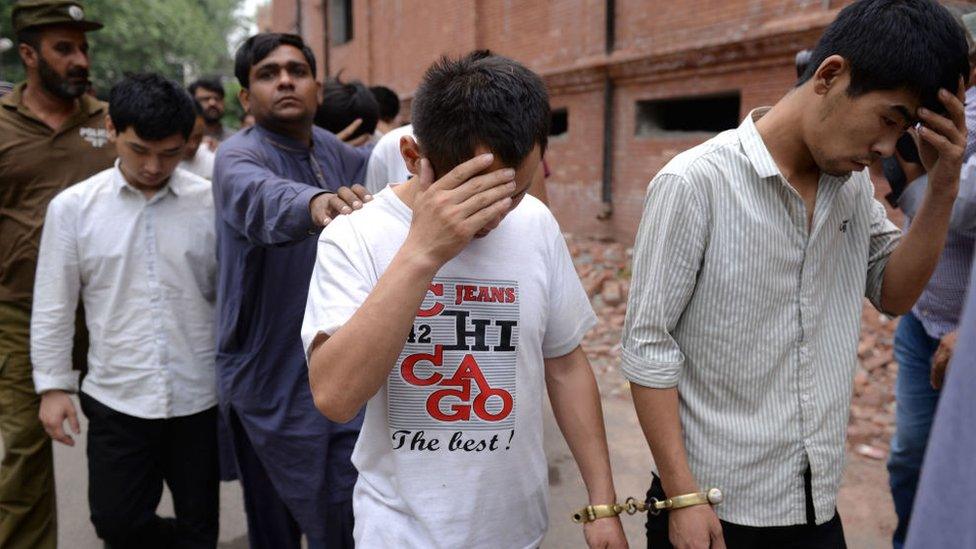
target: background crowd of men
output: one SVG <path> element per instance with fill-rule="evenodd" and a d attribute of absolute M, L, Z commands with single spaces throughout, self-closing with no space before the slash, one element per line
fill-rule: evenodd
<path fill-rule="evenodd" d="M 74 393 L 88 421 L 89 510 L 96 533 L 111 547 L 215 547 L 221 479 L 241 482 L 251 547 L 313 548 L 392 545 L 534 546 L 547 530 L 540 405 L 546 391 L 591 496 L 584 536 L 590 547 L 626 547 L 617 513 L 599 514 L 615 497 L 598 391 L 579 341 L 594 319 L 545 198 L 548 98 L 540 77 L 514 61 L 482 51 L 432 65 L 416 93 L 411 125 L 402 126 L 396 91 L 335 78 L 318 83 L 314 55 L 299 36 L 268 33 L 249 37 L 236 52 L 234 71 L 244 112 L 238 131 L 225 125 L 225 89 L 218 78 L 198 79 L 187 88 L 154 74 L 127 75 L 101 101 L 90 95 L 88 33 L 102 29 L 76 0 L 17 0 L 12 22 L 27 77 L 0 98 L 0 425 L 5 451 L 0 469 L 0 548 L 57 546 L 52 439 L 72 447 L 80 431 Z M 976 231 L 976 131 L 976 88 L 970 87 L 976 48 L 961 19 L 932 0 L 859 0 L 841 11 L 799 69 L 799 82 L 776 106 L 751 111 L 740 126 L 675 157 L 651 182 L 637 239 L 621 366 L 656 463 L 647 501 L 721 488 L 727 501 L 701 501 L 648 517 L 646 538 L 651 547 L 845 547 L 837 504 L 863 299 L 901 319 L 895 338 L 897 422 L 888 468 L 898 521 L 894 547 L 976 542 L 969 518 L 976 504 L 943 496 L 976 489 L 976 476 L 953 443 L 976 451 L 971 396 L 976 373 L 976 306 L 971 277 Z M 484 279 L 520 296 L 515 325 L 504 306 L 475 305 L 483 321 L 456 310 L 458 350 L 471 338 L 479 360 L 515 367 L 509 393 L 490 386 L 470 353 L 451 379 L 468 398 L 475 378 L 483 395 L 509 395 L 482 407 L 483 417 L 513 413 L 506 452 L 495 452 L 497 437 L 464 461 L 437 451 L 436 427 L 397 439 L 396 424 L 418 424 L 395 370 L 414 356 L 439 366 L 444 344 L 424 355 L 422 327 L 444 338 L 430 299 L 447 295 L 462 306 L 465 281 Z M 894 190 L 888 200 L 908 218 L 899 230 L 875 198 L 870 169 L 882 171 Z M 501 338 L 518 335 L 517 359 L 484 343 L 489 324 Z M 477 514 L 507 504 L 527 510 L 509 523 Z M 175 519 L 156 515 L 164 483 L 174 495 Z M 412 370 L 402 378 L 424 388 L 445 376 L 415 377 Z M 491 497 L 483 491 L 507 481 L 514 487 Z M 463 425 L 484 430 L 495 419 Z"/>

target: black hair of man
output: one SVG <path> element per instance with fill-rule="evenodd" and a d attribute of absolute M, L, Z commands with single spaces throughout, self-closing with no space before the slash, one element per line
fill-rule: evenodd
<path fill-rule="evenodd" d="M 400 109 L 400 101 L 399 97 L 395 91 L 385 86 L 373 86 L 369 88 L 376 100 L 379 106 L 379 117 L 383 122 L 392 123 L 399 113 Z"/>
<path fill-rule="evenodd" d="M 905 89 L 918 95 L 923 106 L 937 112 L 946 112 L 937 94 L 941 87 L 955 93 L 961 75 L 966 83 L 969 75 L 968 48 L 965 31 L 947 9 L 932 0 L 859 0 L 842 9 L 825 31 L 814 49 L 807 69 L 799 80 L 798 86 L 809 80 L 828 56 L 841 55 L 850 64 L 850 83 L 847 94 L 855 97 L 874 91 Z"/>
<path fill-rule="evenodd" d="M 264 59 L 280 46 L 291 46 L 300 50 L 310 67 L 313 79 L 316 75 L 316 63 L 314 54 L 300 36 L 294 34 L 280 33 L 260 33 L 249 38 L 239 47 L 235 55 L 235 75 L 243 89 L 249 89 L 249 75 L 252 67 Z"/>
<path fill-rule="evenodd" d="M 191 96 L 195 96 L 197 89 L 203 89 L 217 94 L 222 98 L 225 94 L 224 88 L 218 78 L 201 78 L 188 85 L 188 91 Z"/>
<path fill-rule="evenodd" d="M 17 39 L 18 43 L 26 44 L 39 53 L 40 52 L 41 36 L 41 31 L 42 27 L 30 27 L 23 29 L 17 33 Z"/>
<path fill-rule="evenodd" d="M 357 80 L 344 83 L 338 77 L 327 80 L 323 87 L 322 101 L 317 110 L 314 121 L 316 125 L 337 134 L 357 119 L 361 119 L 361 124 L 350 137 L 354 138 L 364 134 L 370 135 L 375 131 L 379 117 L 379 106 L 372 92 L 361 82 Z"/>
<path fill-rule="evenodd" d="M 146 73 L 128 75 L 112 87 L 109 97 L 109 114 L 116 130 L 121 133 L 131 126 L 140 138 L 149 141 L 158 141 L 179 133 L 186 139 L 190 136 L 196 119 L 195 102 L 182 86 L 157 74 Z"/>
<path fill-rule="evenodd" d="M 487 50 L 478 50 L 459 58 L 443 57 L 428 68 L 415 94 L 412 104 L 413 131 L 423 153 L 430 161 L 435 173 L 439 176 L 474 156 L 476 147 L 480 145 L 488 149 L 508 167 L 518 167 L 537 144 L 544 153 L 547 144 L 550 120 L 549 97 L 544 83 L 538 75 L 514 60 L 493 54 Z"/>

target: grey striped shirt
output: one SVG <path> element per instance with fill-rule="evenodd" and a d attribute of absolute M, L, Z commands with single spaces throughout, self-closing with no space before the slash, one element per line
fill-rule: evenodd
<path fill-rule="evenodd" d="M 781 175 L 753 123 L 764 111 L 753 111 L 737 129 L 727 131 L 671 160 L 650 183 L 635 247 L 632 288 L 623 338 L 622 370 L 633 383 L 656 388 L 678 387 L 681 419 L 690 467 L 701 487 L 722 487 L 727 501 L 715 509 L 722 520 L 748 526 L 778 526 L 806 523 L 803 473 L 809 464 L 817 524 L 833 518 L 844 462 L 846 425 L 849 413 L 863 296 L 879 307 L 884 268 L 899 239 L 899 229 L 887 219 L 884 207 L 873 198 L 873 185 L 865 171 L 845 177 L 821 176 L 812 226 L 808 232 L 804 201 Z"/>

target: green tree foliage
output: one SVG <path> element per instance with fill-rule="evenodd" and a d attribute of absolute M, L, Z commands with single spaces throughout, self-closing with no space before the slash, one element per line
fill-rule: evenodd
<path fill-rule="evenodd" d="M 97 93 L 102 96 L 126 72 L 154 71 L 180 82 L 201 75 L 232 76 L 231 48 L 237 44 L 229 44 L 229 37 L 238 33 L 244 23 L 236 13 L 242 0 L 82 0 L 89 18 L 102 22 L 106 28 L 89 34 L 92 59 L 92 82 Z M 24 77 L 16 47 L 2 55 L 2 78 L 9 81 L 19 81 Z M 13 0 L 0 0 L 0 34 L 14 39 L 10 26 Z"/>

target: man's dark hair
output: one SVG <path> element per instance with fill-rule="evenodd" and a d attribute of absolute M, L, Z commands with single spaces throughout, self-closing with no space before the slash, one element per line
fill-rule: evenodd
<path fill-rule="evenodd" d="M 215 77 L 213 78 L 201 78 L 191 83 L 188 87 L 188 91 L 190 95 L 195 97 L 196 91 L 201 88 L 205 90 L 213 92 L 217 94 L 221 97 L 224 97 L 225 91 L 219 79 Z"/>
<path fill-rule="evenodd" d="M 27 45 L 39 52 L 40 51 L 41 35 L 41 27 L 29 27 L 24 29 L 23 29 L 17 33 L 17 39 L 18 43 L 22 43 Z"/>
<path fill-rule="evenodd" d="M 379 106 L 379 116 L 380 120 L 389 123 L 395 119 L 400 110 L 400 102 L 399 97 L 395 91 L 385 86 L 373 86 L 369 88 L 376 100 Z"/>
<path fill-rule="evenodd" d="M 249 37 L 238 49 L 235 56 L 235 75 L 243 89 L 249 88 L 249 73 L 251 68 L 269 55 L 280 46 L 286 45 L 294 47 L 300 50 L 311 68 L 312 77 L 316 77 L 316 65 L 314 53 L 304 42 L 300 36 L 294 34 L 280 33 L 262 33 Z"/>
<path fill-rule="evenodd" d="M 360 81 L 343 82 L 338 78 L 330 79 L 324 84 L 322 102 L 317 110 L 314 123 L 334 133 L 338 133 L 357 119 L 361 119 L 362 123 L 351 137 L 357 137 L 363 134 L 372 134 L 375 130 L 379 117 L 379 106 L 371 91 Z"/>
<path fill-rule="evenodd" d="M 872 91 L 906 89 L 919 95 L 922 106 L 937 112 L 946 112 L 937 94 L 941 87 L 953 92 L 957 90 L 960 76 L 968 83 L 969 69 L 967 40 L 964 29 L 946 9 L 932 0 L 859 0 L 841 10 L 833 23 L 827 28 L 814 49 L 807 69 L 799 79 L 798 86 L 809 80 L 827 57 L 835 54 L 844 57 L 850 65 L 850 85 L 847 91 L 850 96 L 855 97 Z"/>
<path fill-rule="evenodd" d="M 189 137 L 195 124 L 196 112 L 194 108 L 195 101 L 179 84 L 154 73 L 128 75 L 112 87 L 109 97 L 109 114 L 116 130 L 121 133 L 131 126 L 140 138 L 150 141 L 158 141 L 178 133 L 185 138 Z"/>
<path fill-rule="evenodd" d="M 441 175 L 472 157 L 477 146 L 485 146 L 508 167 L 517 167 L 538 143 L 543 153 L 547 144 L 550 119 L 550 108 L 545 84 L 539 76 L 514 60 L 493 54 L 487 50 L 479 50 L 460 58 L 443 57 L 427 70 L 412 102 L 413 131 L 424 154 L 429 160 L 436 174 Z"/>

